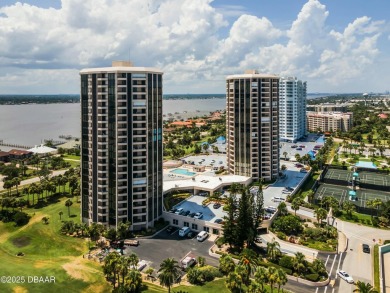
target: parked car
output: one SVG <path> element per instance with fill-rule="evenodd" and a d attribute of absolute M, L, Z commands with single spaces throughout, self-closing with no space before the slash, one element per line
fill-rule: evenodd
<path fill-rule="evenodd" d="M 194 217 L 196 213 L 194 211 L 192 214 L 191 212 L 188 216 L 192 218 Z"/>
<path fill-rule="evenodd" d="M 182 215 L 184 213 L 184 209 L 182 208 L 178 208 L 175 212 L 175 214 Z"/>
<path fill-rule="evenodd" d="M 297 163 L 296 162 L 295 167 L 299 168 L 304 167 L 304 165 L 299 163 Z"/>
<path fill-rule="evenodd" d="M 308 172 L 305 168 L 301 168 L 303 169 L 300 169 L 300 173 L 307 173 Z"/>
<path fill-rule="evenodd" d="M 347 282 L 348 283 L 353 284 L 354 282 L 353 278 L 346 272 L 345 271 L 339 270 L 337 273 L 340 277 L 341 278 Z"/>
<path fill-rule="evenodd" d="M 279 197 L 273 197 L 272 196 L 271 201 L 276 202 L 280 202 L 285 201 L 285 198 Z M 290 193 L 289 191 L 288 193 Z"/>
<path fill-rule="evenodd" d="M 285 189 L 291 191 L 295 190 L 294 189 L 294 188 L 287 186 L 286 185 Z"/>
<path fill-rule="evenodd" d="M 177 209 L 175 208 L 173 208 L 168 211 L 171 213 L 175 213 Z"/>
<path fill-rule="evenodd" d="M 221 206 L 221 204 L 219 203 L 214 203 L 213 208 L 216 209 L 220 208 Z"/>
<path fill-rule="evenodd" d="M 300 148 L 305 148 L 305 145 L 299 145 Z"/>
<path fill-rule="evenodd" d="M 282 193 L 285 194 L 291 194 L 291 191 L 289 190 L 282 190 Z"/>
<path fill-rule="evenodd" d="M 223 219 L 217 218 L 214 222 L 214 223 L 221 224 L 223 221 Z"/>
<path fill-rule="evenodd" d="M 274 212 L 278 209 L 277 208 L 273 206 L 269 206 L 266 208 Z"/>
<path fill-rule="evenodd" d="M 197 240 L 200 242 L 204 241 L 209 235 L 208 232 L 205 231 L 201 231 L 197 236 Z"/>
<path fill-rule="evenodd" d="M 296 150 L 302 150 L 302 148 L 301 147 L 297 147 Z"/>
<path fill-rule="evenodd" d="M 188 216 L 190 213 L 190 211 L 188 210 L 184 212 L 183 215 L 184 216 Z"/>
<path fill-rule="evenodd" d="M 197 212 L 194 217 L 194 218 L 199 219 L 201 219 L 203 217 L 203 213 L 199 212 Z"/>
<path fill-rule="evenodd" d="M 368 253 L 370 253 L 370 246 L 367 244 L 363 244 L 362 246 L 363 252 Z"/>
<path fill-rule="evenodd" d="M 292 145 L 291 148 L 297 148 L 297 145 Z"/>
<path fill-rule="evenodd" d="M 196 262 L 195 258 L 188 256 L 182 260 L 181 263 L 183 269 L 186 269 L 191 267 L 196 264 Z"/>
<path fill-rule="evenodd" d="M 182 237 L 186 236 L 187 234 L 191 232 L 190 228 L 188 227 L 182 227 L 179 231 L 179 236 Z"/>

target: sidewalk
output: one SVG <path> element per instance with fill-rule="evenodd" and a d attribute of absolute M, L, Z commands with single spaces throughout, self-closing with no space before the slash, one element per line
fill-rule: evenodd
<path fill-rule="evenodd" d="M 311 261 L 315 259 L 317 257 L 318 251 L 319 250 L 312 249 L 301 245 L 295 244 L 279 239 L 276 235 L 271 232 L 267 233 L 269 234 L 265 234 L 261 235 L 261 239 L 264 240 L 265 244 L 273 241 L 273 239 L 279 243 L 281 251 L 293 256 L 294 256 L 296 252 L 300 252 L 304 254 L 307 260 Z"/>

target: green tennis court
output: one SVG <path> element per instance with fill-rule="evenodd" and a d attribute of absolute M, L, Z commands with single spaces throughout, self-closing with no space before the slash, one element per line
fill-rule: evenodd
<path fill-rule="evenodd" d="M 340 205 L 346 200 L 349 200 L 349 193 L 352 189 L 345 186 L 332 185 L 328 184 L 321 184 L 318 188 L 315 194 L 315 198 L 319 200 L 326 196 L 331 196 L 337 199 Z M 357 189 L 356 194 L 356 200 L 351 201 L 356 205 L 362 207 L 367 207 L 366 205 L 367 201 L 375 199 L 379 199 L 384 202 L 390 200 L 390 193 L 376 190 Z"/>
<path fill-rule="evenodd" d="M 352 174 L 353 172 L 345 170 L 337 169 L 328 169 L 327 173 L 325 174 L 325 178 L 338 180 L 349 181 L 352 179 Z"/>
<path fill-rule="evenodd" d="M 377 185 L 384 186 L 389 186 L 390 188 L 390 177 L 389 175 L 381 174 L 371 172 L 367 172 L 361 171 L 363 172 L 359 172 L 359 174 L 360 182 Z"/>

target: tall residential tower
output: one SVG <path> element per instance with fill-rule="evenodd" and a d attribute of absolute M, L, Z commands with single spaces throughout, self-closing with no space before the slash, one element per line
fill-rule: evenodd
<path fill-rule="evenodd" d="M 268 180 L 274 179 L 278 177 L 279 169 L 279 132 L 278 115 L 279 107 L 278 103 L 279 97 L 279 76 L 260 74 L 252 70 L 248 70 L 244 74 L 227 76 L 226 81 L 226 96 L 227 100 L 226 113 L 227 153 L 227 163 L 229 172 L 233 174 L 251 177 L 257 180 L 261 178 Z"/>
<path fill-rule="evenodd" d="M 112 67 L 85 69 L 80 71 L 81 81 L 82 140 L 81 145 L 81 193 L 82 221 L 89 223 L 95 222 L 115 227 L 122 221 L 131 221 L 133 231 L 152 226 L 154 221 L 162 215 L 162 162 L 163 156 L 162 149 L 162 71 L 154 68 L 134 67 L 130 62 L 118 61 L 113 63 Z"/>
<path fill-rule="evenodd" d="M 303 82 L 295 77 L 281 77 L 279 83 L 279 131 L 281 140 L 295 142 L 306 134 L 306 82 Z"/>

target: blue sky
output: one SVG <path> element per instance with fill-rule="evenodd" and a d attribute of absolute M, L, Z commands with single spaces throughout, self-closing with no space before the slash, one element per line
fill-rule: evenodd
<path fill-rule="evenodd" d="M 151 66 L 161 68 L 164 72 L 164 93 L 225 93 L 225 75 L 240 73 L 249 68 L 266 73 L 294 76 L 307 81 L 309 92 L 383 92 L 389 90 L 390 62 L 390 25 L 389 21 L 390 1 L 380 0 L 214 0 L 29 0 L 23 1 L 1 0 L 0 5 L 0 94 L 36 94 L 79 93 L 79 70 L 86 67 L 109 66 L 112 60 L 131 59 L 136 66 Z"/>

